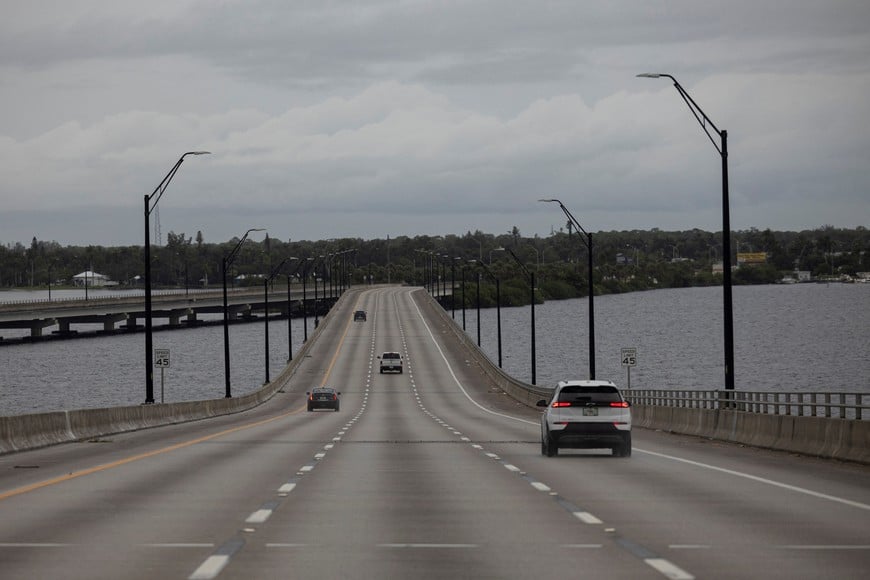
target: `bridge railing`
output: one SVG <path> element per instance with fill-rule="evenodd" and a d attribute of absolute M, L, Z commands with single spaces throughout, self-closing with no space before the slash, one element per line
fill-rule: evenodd
<path fill-rule="evenodd" d="M 870 394 L 855 392 L 798 392 L 702 390 L 671 390 L 633 389 L 624 393 L 633 404 L 698 409 L 721 410 L 725 409 L 772 415 L 803 416 L 860 420 L 870 419 L 870 405 L 866 404 L 870 398 Z"/>

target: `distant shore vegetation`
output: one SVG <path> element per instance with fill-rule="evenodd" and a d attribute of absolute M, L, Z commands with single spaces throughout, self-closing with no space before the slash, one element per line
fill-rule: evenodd
<path fill-rule="evenodd" d="M 476 304 L 479 277 L 481 306 L 494 306 L 496 298 L 495 279 L 499 281 L 501 305 L 528 305 L 530 273 L 536 274 L 536 302 L 587 296 L 589 275 L 587 237 L 565 228 L 545 237 L 524 237 L 516 226 L 508 233 L 495 235 L 477 231 L 459 235 L 399 237 L 383 239 L 338 238 L 316 241 L 284 241 L 268 237 L 261 241 L 247 240 L 237 255 L 229 274 L 234 285 L 258 285 L 284 261 L 276 279 L 298 281 L 305 275 L 328 280 L 342 272 L 355 284 L 401 283 L 455 288 L 459 299 L 463 289 L 467 304 Z M 722 284 L 722 256 L 721 233 L 698 230 L 670 231 L 666 230 L 593 232 L 593 285 L 596 294 Z M 798 232 L 749 229 L 732 233 L 732 280 L 735 285 L 828 280 L 857 281 L 867 278 L 870 234 L 866 228 L 842 229 L 827 226 Z M 117 283 L 118 288 L 142 287 L 144 274 L 143 246 L 66 246 L 33 238 L 29 246 L 19 243 L 0 247 L 0 289 L 34 289 L 74 285 L 73 277 L 84 271 L 96 272 Z M 200 232 L 193 236 L 169 231 L 164 244 L 152 244 L 152 282 L 154 288 L 221 287 L 221 259 L 233 250 L 239 239 L 207 243 Z"/>

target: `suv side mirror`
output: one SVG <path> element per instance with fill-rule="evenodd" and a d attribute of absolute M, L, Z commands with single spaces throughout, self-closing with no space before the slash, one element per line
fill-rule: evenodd
<path fill-rule="evenodd" d="M 546 407 L 548 406 L 548 402 L 546 400 L 543 399 L 538 401 L 537 400 L 536 407 Z"/>

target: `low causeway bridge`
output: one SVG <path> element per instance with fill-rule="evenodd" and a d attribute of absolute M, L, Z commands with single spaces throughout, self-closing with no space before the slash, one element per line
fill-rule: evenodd
<path fill-rule="evenodd" d="M 62 338 L 77 335 L 80 325 L 100 325 L 102 333 L 138 331 L 144 329 L 145 307 L 143 294 L 129 295 L 122 294 L 103 298 L 30 301 L 0 304 L 0 345 L 4 341 L 2 329 L 29 329 L 28 339 L 35 340 L 48 336 Z M 298 284 L 288 291 L 277 286 L 268 290 L 268 298 L 263 287 L 236 288 L 228 291 L 228 315 L 231 322 L 242 319 L 249 320 L 265 313 L 267 305 L 270 313 L 295 316 L 325 314 L 336 300 L 336 289 L 328 287 L 319 289 L 316 296 L 313 287 L 307 289 Z M 221 289 L 191 292 L 177 291 L 155 292 L 152 296 L 152 321 L 156 328 L 170 328 L 203 324 L 202 314 L 223 314 L 223 297 Z"/>

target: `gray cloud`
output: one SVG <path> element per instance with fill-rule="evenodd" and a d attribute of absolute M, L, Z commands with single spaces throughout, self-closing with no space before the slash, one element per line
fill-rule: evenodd
<path fill-rule="evenodd" d="M 149 193 L 184 150 L 209 149 L 213 156 L 187 160 L 161 204 L 162 231 L 209 231 L 213 240 L 234 236 L 238 215 L 268 226 L 275 237 L 314 238 L 508 230 L 545 234 L 565 221 L 536 198 L 558 196 L 571 205 L 590 230 L 649 228 L 720 228 L 719 157 L 668 81 L 634 78 L 639 71 L 669 72 L 677 76 L 719 127 L 729 130 L 733 228 L 788 228 L 867 225 L 867 136 L 860 122 L 870 117 L 870 35 L 861 24 L 870 21 L 867 2 L 731 2 L 720 6 L 688 1 L 659 4 L 550 2 L 160 2 L 28 2 L 8 1 L 10 17 L 0 23 L 0 88 L 8 105 L 0 111 L 1 243 L 28 241 L 33 235 L 66 243 L 141 244 L 141 195 Z M 71 224 L 70 214 L 91 226 Z"/>

